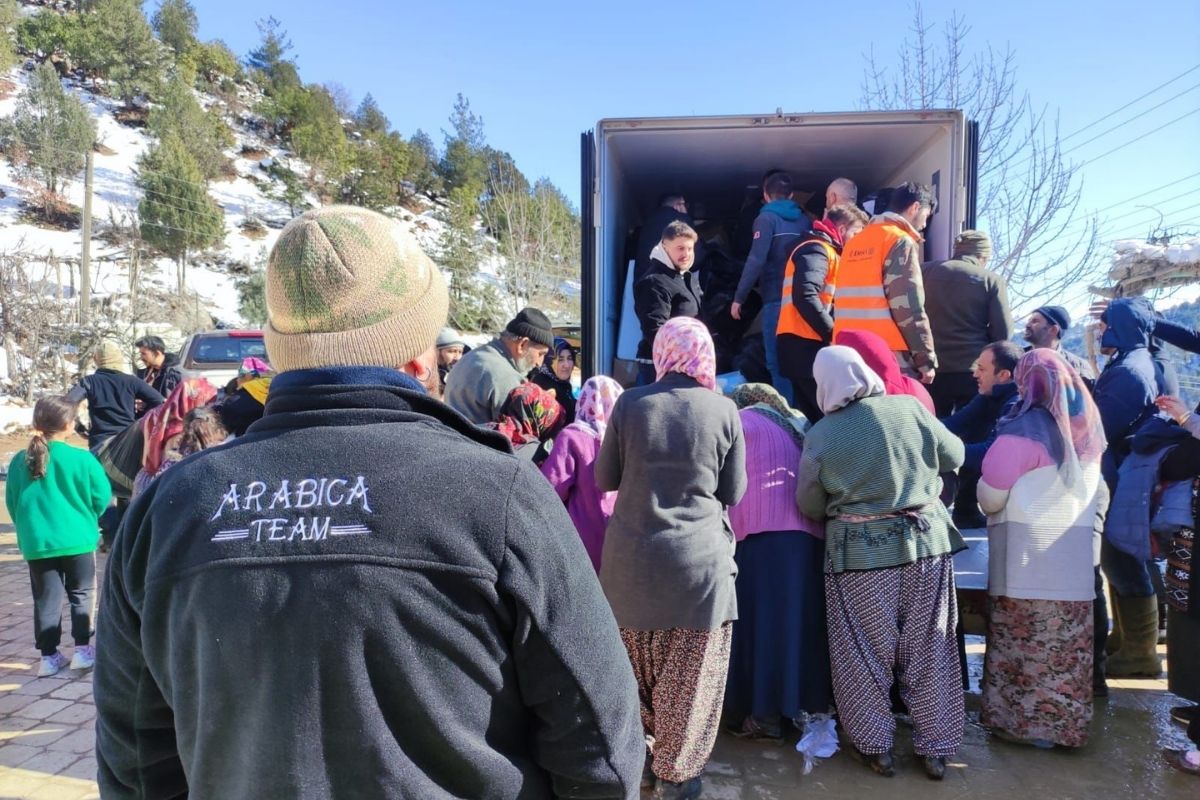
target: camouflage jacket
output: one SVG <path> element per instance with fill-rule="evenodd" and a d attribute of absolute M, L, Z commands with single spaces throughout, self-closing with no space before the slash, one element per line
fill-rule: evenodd
<path fill-rule="evenodd" d="M 920 255 L 920 246 L 923 242 L 922 236 L 900 215 L 888 211 L 883 216 L 906 231 L 911 238 L 900 239 L 886 255 L 883 264 L 883 287 L 893 319 L 907 343 L 914 367 L 938 367 L 932 331 L 925 307 L 925 297 Z"/>

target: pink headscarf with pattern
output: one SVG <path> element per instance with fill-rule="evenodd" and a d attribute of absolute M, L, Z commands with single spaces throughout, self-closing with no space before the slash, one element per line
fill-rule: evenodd
<path fill-rule="evenodd" d="M 710 390 L 717 391 L 715 350 L 711 335 L 704 324 L 692 317 L 676 317 L 669 320 L 659 329 L 653 344 L 653 360 L 656 371 L 656 379 L 660 380 L 668 373 L 682 373 L 691 377 Z"/>
<path fill-rule="evenodd" d="M 576 407 L 576 419 L 569 427 L 576 427 L 590 433 L 603 440 L 607 425 L 618 397 L 623 393 L 623 389 L 618 382 L 607 376 L 600 375 L 589 378 L 583 385 Z"/>
<path fill-rule="evenodd" d="M 1042 442 L 1060 466 L 1071 461 L 1072 454 L 1081 462 L 1098 462 L 1106 449 L 1106 439 L 1098 410 L 1079 374 L 1056 351 L 1046 348 L 1034 348 L 1021 358 L 1013 372 L 1021 401 L 1009 415 L 998 422 L 997 433 L 1021 436 Z M 1057 435 L 1050 435 L 1046 428 L 1052 425 L 1057 431 Z"/>

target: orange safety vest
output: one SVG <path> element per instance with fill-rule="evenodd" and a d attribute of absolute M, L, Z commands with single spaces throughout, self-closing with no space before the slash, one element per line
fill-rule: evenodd
<path fill-rule="evenodd" d="M 834 300 L 834 335 L 843 330 L 865 330 L 879 335 L 893 351 L 906 352 L 910 349 L 892 315 L 883 286 L 883 267 L 886 256 L 899 240 L 912 237 L 904 228 L 892 221 L 871 223 L 848 242 L 843 248 Z"/>
<path fill-rule="evenodd" d="M 795 269 L 794 256 L 799 249 L 810 243 L 817 243 L 825 250 L 829 266 L 824 285 L 817 295 L 826 309 L 831 309 L 836 285 L 839 266 L 839 255 L 835 247 L 823 238 L 813 237 L 805 240 L 793 250 L 787 261 L 782 292 L 782 302 L 779 321 L 777 327 L 777 335 L 788 334 L 811 340 L 822 341 L 822 338 L 803 317 L 792 301 L 792 294 Z"/>

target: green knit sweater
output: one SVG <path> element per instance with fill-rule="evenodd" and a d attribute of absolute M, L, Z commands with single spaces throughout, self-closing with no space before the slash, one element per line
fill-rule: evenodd
<path fill-rule="evenodd" d="M 861 399 L 822 418 L 806 435 L 796 499 L 802 513 L 814 519 L 826 518 L 826 572 L 898 567 L 921 558 L 950 554 L 966 547 L 939 498 L 941 484 L 938 474 L 959 468 L 964 458 L 964 444 L 911 396 L 877 396 Z M 898 510 L 921 509 L 919 515 L 894 516 Z M 846 516 L 883 518 L 847 520 Z"/>
<path fill-rule="evenodd" d="M 93 552 L 99 543 L 98 520 L 111 499 L 111 487 L 100 463 L 90 452 L 59 442 L 50 442 L 46 477 L 34 481 L 30 475 L 24 451 L 16 454 L 10 463 L 6 483 L 6 506 L 16 528 L 19 549 L 26 560 L 78 555 Z"/>

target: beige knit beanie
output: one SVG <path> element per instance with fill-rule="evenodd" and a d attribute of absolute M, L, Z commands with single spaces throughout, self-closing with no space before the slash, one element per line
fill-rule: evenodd
<path fill-rule="evenodd" d="M 431 348 L 448 315 L 448 293 L 440 271 L 396 222 L 376 212 L 352 206 L 329 206 L 304 213 L 285 226 L 269 255 L 266 273 L 266 298 L 268 318 L 264 336 L 270 362 L 279 371 L 332 366 L 379 366 L 400 368 Z"/>
<path fill-rule="evenodd" d="M 103 340 L 93 354 L 94 359 L 98 368 L 122 372 L 128 372 L 128 362 L 120 345 L 112 340 Z"/>

